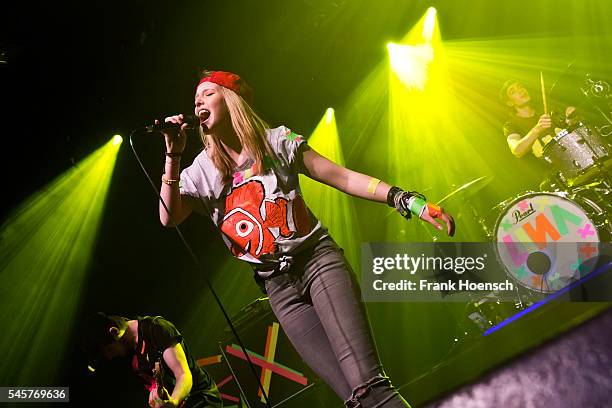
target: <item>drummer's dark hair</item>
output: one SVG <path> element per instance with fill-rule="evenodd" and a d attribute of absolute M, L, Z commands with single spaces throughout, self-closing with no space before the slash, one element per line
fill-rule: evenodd
<path fill-rule="evenodd" d="M 512 84 L 516 83 L 520 84 L 524 86 L 523 82 L 513 78 L 510 79 L 506 80 L 499 91 L 499 99 L 503 102 L 509 101 L 508 100 L 507 90 Z"/>

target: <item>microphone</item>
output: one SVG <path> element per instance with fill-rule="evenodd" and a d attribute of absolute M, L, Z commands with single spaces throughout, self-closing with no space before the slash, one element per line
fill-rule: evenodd
<path fill-rule="evenodd" d="M 139 130 L 144 133 L 149 133 L 160 132 L 165 130 L 180 129 L 181 125 L 176 123 L 168 122 L 163 122 L 159 121 L 162 123 L 157 124 L 147 125 Z M 197 129 L 200 124 L 200 117 L 192 115 L 184 115 L 183 122 L 188 124 L 187 129 Z M 206 115 L 203 111 L 204 121 L 210 114 L 208 111 Z"/>

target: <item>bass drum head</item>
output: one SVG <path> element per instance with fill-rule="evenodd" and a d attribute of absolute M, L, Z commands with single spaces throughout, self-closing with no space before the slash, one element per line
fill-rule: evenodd
<path fill-rule="evenodd" d="M 546 293 L 558 291 L 587 273 L 585 262 L 599 254 L 599 234 L 596 226 L 587 211 L 591 210 L 587 204 L 580 205 L 566 197 L 565 193 L 539 192 L 531 192 L 520 196 L 511 201 L 507 201 L 496 222 L 493 236 L 497 244 L 497 256 L 509 276 L 519 284 L 531 290 Z"/>

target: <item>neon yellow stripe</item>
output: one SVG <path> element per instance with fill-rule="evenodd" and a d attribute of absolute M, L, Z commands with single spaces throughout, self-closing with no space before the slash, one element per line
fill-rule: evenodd
<path fill-rule="evenodd" d="M 368 193 L 373 194 L 375 193 L 377 187 L 381 180 L 375 178 L 371 178 L 369 182 L 368 187 L 367 189 Z"/>
<path fill-rule="evenodd" d="M 265 352 L 265 359 L 269 362 L 273 363 L 274 361 L 278 337 L 279 324 L 277 322 L 273 322 L 271 327 L 269 327 L 268 334 L 268 339 Z M 262 386 L 267 394 L 268 394 L 270 386 L 272 374 L 272 371 L 268 369 L 264 369 L 262 372 Z M 262 402 L 266 402 L 261 394 L 260 398 Z"/>

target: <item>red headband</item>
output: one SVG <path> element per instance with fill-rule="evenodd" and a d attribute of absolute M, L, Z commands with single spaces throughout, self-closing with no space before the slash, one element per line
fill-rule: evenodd
<path fill-rule="evenodd" d="M 205 82 L 211 82 L 224 87 L 233 91 L 245 99 L 247 103 L 252 104 L 253 98 L 253 92 L 252 90 L 241 77 L 233 73 L 221 71 L 214 71 L 208 76 L 203 78 L 199 81 L 198 86 Z"/>

